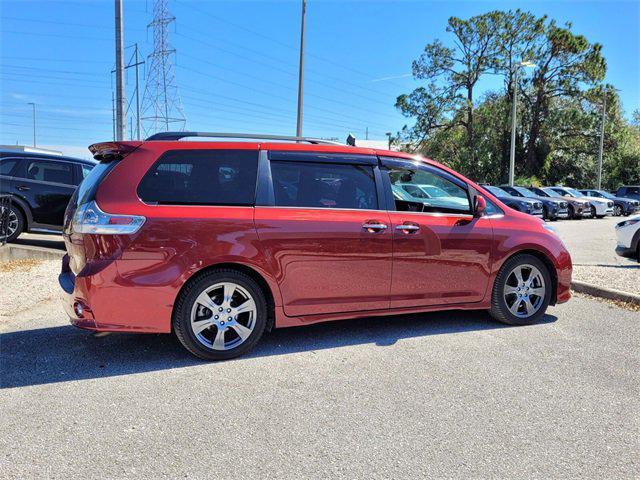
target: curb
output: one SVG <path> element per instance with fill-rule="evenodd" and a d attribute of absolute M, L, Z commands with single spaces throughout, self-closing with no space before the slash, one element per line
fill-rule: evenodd
<path fill-rule="evenodd" d="M 65 252 L 60 250 L 49 248 L 33 246 L 18 245 L 12 244 L 8 244 L 0 247 L 0 261 L 8 261 L 18 259 L 25 259 L 29 258 L 47 260 L 59 260 L 64 256 Z"/>
<path fill-rule="evenodd" d="M 598 286 L 578 281 L 572 281 L 571 285 L 571 289 L 577 292 L 583 293 L 594 296 L 614 300 L 640 305 L 640 295 L 630 293 L 608 288 Z"/>

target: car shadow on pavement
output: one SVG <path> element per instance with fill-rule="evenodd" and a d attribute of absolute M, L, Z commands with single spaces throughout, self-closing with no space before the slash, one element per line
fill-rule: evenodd
<path fill-rule="evenodd" d="M 69 325 L 11 332 L 0 335 L 0 385 L 1 389 L 69 381 L 100 378 L 186 367 L 205 363 L 185 351 L 173 335 L 147 334 L 115 334 L 99 337 Z M 248 354 L 232 361 L 270 356 L 364 344 L 373 344 L 384 347 L 406 338 L 506 328 L 512 327 L 495 322 L 484 312 L 461 311 L 379 317 L 324 323 L 295 328 L 279 329 L 266 334 L 258 345 Z M 546 314 L 541 323 L 553 323 L 558 318 Z"/>

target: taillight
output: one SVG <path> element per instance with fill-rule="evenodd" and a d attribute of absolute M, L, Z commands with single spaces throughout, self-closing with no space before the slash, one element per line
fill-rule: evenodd
<path fill-rule="evenodd" d="M 144 223 L 146 218 L 142 216 L 132 215 L 116 215 L 103 212 L 98 206 L 94 200 L 88 203 L 78 207 L 73 217 L 72 224 L 72 231 L 76 233 L 91 234 L 106 234 L 110 235 L 131 234 L 137 232 Z"/>

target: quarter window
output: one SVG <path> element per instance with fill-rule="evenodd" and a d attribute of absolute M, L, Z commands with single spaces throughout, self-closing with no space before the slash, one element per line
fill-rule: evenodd
<path fill-rule="evenodd" d="M 138 188 L 138 194 L 142 200 L 148 203 L 163 204 L 225 205 L 254 205 L 258 158 L 258 152 L 254 150 L 184 150 L 168 152 L 155 163 L 143 178 Z"/>
<path fill-rule="evenodd" d="M 322 163 L 282 161 L 271 161 L 271 169 L 275 201 L 275 206 L 288 206 L 317 208 L 378 209 L 378 204 L 373 169 L 370 165 L 353 165 Z"/>
<path fill-rule="evenodd" d="M 32 180 L 72 185 L 74 184 L 73 179 L 73 164 L 65 162 L 35 160 L 27 163 L 25 174 L 25 178 Z"/>
<path fill-rule="evenodd" d="M 405 161 L 396 161 L 392 160 L 384 162 L 390 179 L 392 192 L 397 210 L 469 214 L 471 210 L 467 189 L 458 183 L 445 172 L 441 172 L 434 168 Z"/>

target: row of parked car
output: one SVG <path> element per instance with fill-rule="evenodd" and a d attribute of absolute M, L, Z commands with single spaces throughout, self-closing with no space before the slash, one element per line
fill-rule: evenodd
<path fill-rule="evenodd" d="M 522 212 L 552 221 L 561 219 L 602 218 L 608 215 L 626 216 L 640 212 L 640 186 L 628 186 L 620 187 L 615 194 L 603 190 L 591 189 L 576 189 L 562 186 L 544 187 L 529 186 L 529 187 L 503 185 L 499 186 L 482 185 L 508 206 Z"/>

